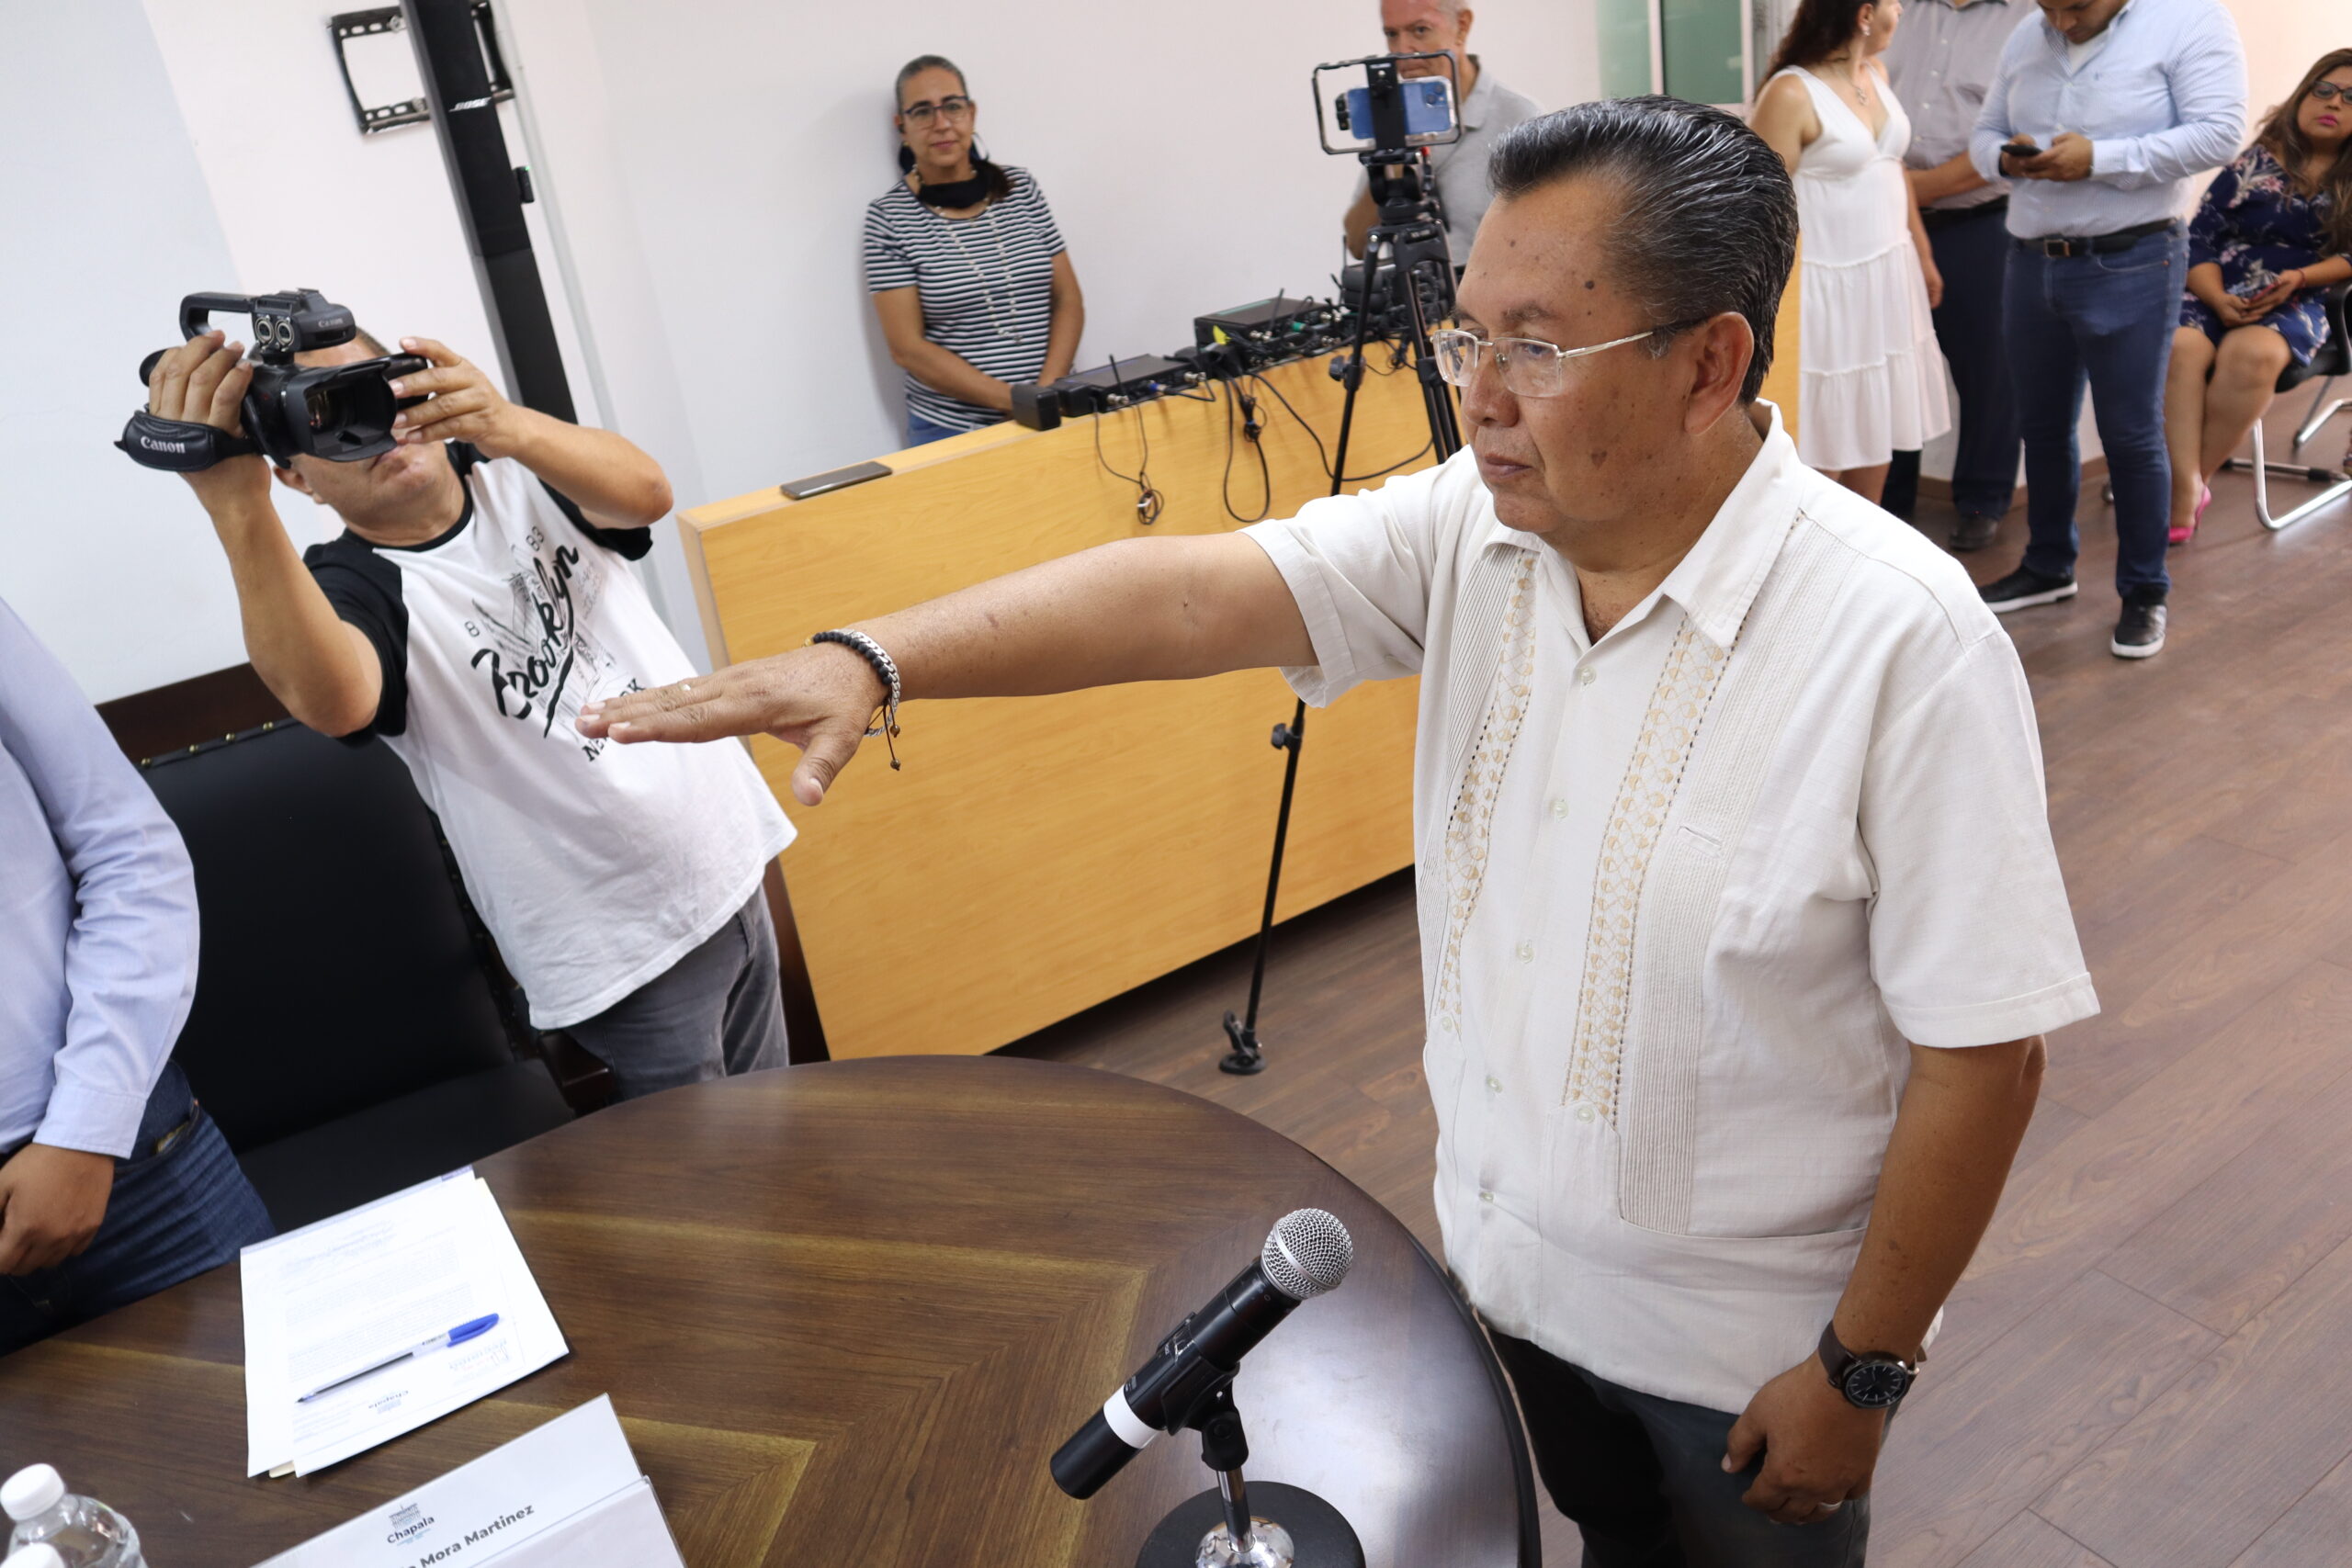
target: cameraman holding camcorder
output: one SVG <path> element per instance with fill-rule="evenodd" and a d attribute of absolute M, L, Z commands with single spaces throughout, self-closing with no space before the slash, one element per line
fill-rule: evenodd
<path fill-rule="evenodd" d="M 187 342 L 153 361 L 147 410 L 126 430 L 123 449 L 147 466 L 180 471 L 211 518 L 232 566 L 253 667 L 295 717 L 330 736 L 379 736 L 403 759 L 450 841 L 468 888 L 543 1029 L 565 1029 L 609 1065 L 623 1097 L 786 1061 L 775 939 L 761 886 L 765 865 L 794 834 L 741 748 L 623 749 L 581 739 L 571 722 L 584 702 L 694 677 L 694 668 L 624 563 L 645 556 L 672 493 L 659 465 L 619 434 L 573 425 L 510 402 L 479 368 L 434 340 L 403 339 L 396 358 L 315 292 L 264 297 L 191 296 L 182 308 Z M 299 555 L 272 503 L 276 481 L 335 511 L 347 531 Z M 254 316 L 255 355 L 205 325 L 208 309 Z"/>

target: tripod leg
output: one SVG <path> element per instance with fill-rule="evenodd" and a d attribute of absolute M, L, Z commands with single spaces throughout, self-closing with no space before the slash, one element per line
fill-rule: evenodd
<path fill-rule="evenodd" d="M 1269 955 L 1279 886 L 1303 741 L 1306 703 L 1299 701 L 1289 726 L 1277 726 L 1272 733 L 1272 744 L 1288 751 L 1246 1016 L 1239 1021 L 1228 1010 L 1223 1022 L 1232 1048 L 1219 1065 L 1222 1071 L 1238 1075 L 1251 1075 L 1262 1070 L 1264 1063 L 1255 1029 Z"/>
<path fill-rule="evenodd" d="M 1296 703 L 1290 725 L 1273 729 L 1272 744 L 1288 751 L 1246 1016 L 1239 1019 L 1228 1010 L 1222 1022 L 1231 1048 L 1219 1063 L 1220 1070 L 1241 1077 L 1263 1071 L 1264 1062 L 1256 1027 L 1269 954 L 1279 886 L 1301 752 L 1306 707 L 1303 700 Z M 1332 496 L 1341 493 L 1355 402 L 1362 379 L 1363 352 L 1368 340 L 1370 312 L 1359 311 L 1356 336 L 1351 352 L 1339 433 L 1332 456 Z M 1378 245 L 1366 245 L 1367 279 L 1377 260 Z"/>

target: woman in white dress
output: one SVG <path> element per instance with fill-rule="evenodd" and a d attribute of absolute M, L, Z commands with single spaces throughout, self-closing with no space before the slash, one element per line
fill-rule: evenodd
<path fill-rule="evenodd" d="M 1801 230 L 1798 448 L 1802 459 L 1876 502 L 1894 451 L 1917 449 L 1951 427 L 1945 368 L 1929 314 L 1943 288 L 1902 162 L 1911 127 L 1876 58 L 1891 42 L 1901 17 L 1901 0 L 1802 0 L 1758 102 L 1753 127 L 1784 161 L 1795 179 Z"/>

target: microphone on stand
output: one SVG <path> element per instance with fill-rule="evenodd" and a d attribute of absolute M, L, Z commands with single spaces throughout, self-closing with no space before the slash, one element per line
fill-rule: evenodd
<path fill-rule="evenodd" d="M 1190 1314 L 1161 1342 L 1150 1359 L 1055 1453 L 1049 1468 L 1057 1485 L 1072 1498 L 1088 1499 L 1162 1432 L 1174 1434 L 1190 1425 L 1203 1400 L 1228 1385 L 1242 1359 L 1299 1304 L 1335 1288 L 1345 1279 L 1352 1261 L 1352 1241 L 1341 1221 L 1319 1209 L 1300 1209 L 1275 1224 L 1258 1258 L 1199 1310 Z"/>

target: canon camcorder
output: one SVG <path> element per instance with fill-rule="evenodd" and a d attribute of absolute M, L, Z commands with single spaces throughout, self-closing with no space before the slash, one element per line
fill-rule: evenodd
<path fill-rule="evenodd" d="M 345 365 L 304 367 L 295 364 L 296 354 L 352 343 L 359 332 L 351 311 L 311 288 L 254 297 L 217 293 L 190 294 L 181 301 L 179 321 L 185 339 L 207 332 L 211 312 L 247 315 L 252 321 L 251 383 L 241 403 L 242 436 L 197 422 L 166 419 L 143 410 L 133 415 L 116 445 L 135 461 L 151 468 L 177 472 L 200 471 L 228 458 L 257 452 L 283 467 L 300 454 L 344 463 L 371 458 L 393 448 L 392 421 L 399 411 L 426 400 L 424 397 L 395 398 L 389 382 L 428 367 L 428 360 L 400 353 Z M 139 368 L 144 385 L 164 351 L 156 351 Z"/>

